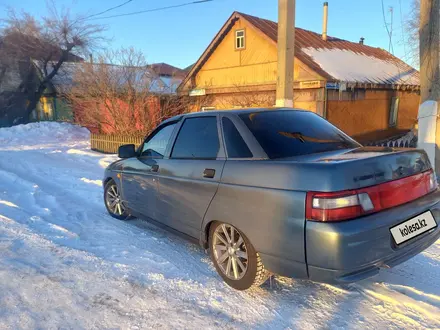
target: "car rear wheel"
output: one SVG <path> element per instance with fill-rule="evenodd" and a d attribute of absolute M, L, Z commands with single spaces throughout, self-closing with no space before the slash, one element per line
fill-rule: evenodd
<path fill-rule="evenodd" d="M 246 236 L 232 225 L 219 222 L 211 224 L 209 237 L 210 251 L 211 258 L 218 273 L 228 285 L 238 290 L 245 290 L 254 286 L 258 286 L 262 284 L 269 278 L 270 274 L 264 267 L 260 257 Z"/>
<path fill-rule="evenodd" d="M 129 219 L 130 215 L 129 211 L 124 204 L 121 197 L 120 191 L 114 180 L 110 180 L 105 186 L 104 191 L 104 200 L 106 208 L 110 215 L 115 218 L 121 220 L 125 220 Z"/>

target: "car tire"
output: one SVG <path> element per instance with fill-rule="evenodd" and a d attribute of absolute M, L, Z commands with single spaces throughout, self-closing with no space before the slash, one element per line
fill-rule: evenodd
<path fill-rule="evenodd" d="M 119 188 L 113 179 L 111 179 L 105 184 L 104 191 L 104 203 L 107 210 L 110 215 L 114 218 L 121 220 L 127 220 L 131 218 L 130 212 L 129 211 L 122 201 Z"/>
<path fill-rule="evenodd" d="M 257 287 L 266 282 L 271 274 L 265 268 L 258 253 L 249 240 L 243 233 L 233 226 L 229 224 L 219 222 L 215 222 L 210 226 L 209 235 L 209 246 L 210 256 L 218 273 L 227 284 L 233 288 L 239 290 L 246 290 L 252 287 Z M 226 257 L 224 253 L 228 254 Z"/>

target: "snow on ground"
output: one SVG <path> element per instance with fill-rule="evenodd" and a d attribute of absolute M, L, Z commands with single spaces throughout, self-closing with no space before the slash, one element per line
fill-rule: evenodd
<path fill-rule="evenodd" d="M 215 271 L 208 257 L 199 247 L 143 221 L 120 222 L 107 215 L 102 200 L 101 180 L 105 166 L 117 158 L 90 151 L 87 130 L 68 124 L 40 123 L 0 130 L 0 329 L 72 328 L 79 329 L 139 329 L 155 327 L 178 329 L 239 328 L 266 329 L 363 328 L 367 329 L 440 328 L 440 241 L 423 253 L 402 265 L 391 270 L 386 270 L 374 279 L 340 287 L 278 277 L 272 283 L 248 292 L 237 292 L 225 285 Z"/>

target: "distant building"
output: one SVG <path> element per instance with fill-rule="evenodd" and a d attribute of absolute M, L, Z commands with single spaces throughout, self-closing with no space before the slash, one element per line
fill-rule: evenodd
<path fill-rule="evenodd" d="M 34 93 L 41 78 L 40 73 L 42 69 L 40 63 L 32 58 L 33 55 L 41 55 L 38 51 L 30 49 L 28 58 L 10 58 L 0 57 L 0 128 L 27 122 L 28 118 L 27 109 L 27 103 Z M 48 85 L 35 109 L 30 116 L 30 121 L 45 120 L 74 121 L 74 112 L 61 93 L 69 88 L 73 83 L 74 71 L 84 62 L 82 58 L 70 53 L 67 61 L 63 63 L 57 74 Z M 175 94 L 177 88 L 181 83 L 187 72 L 178 68 L 165 63 L 157 63 L 149 66 L 152 78 L 151 93 L 160 95 Z M 54 47 L 54 53 L 52 61 L 56 61 L 61 51 Z M 0 39 L 0 47 L 5 47 L 4 39 Z"/>
<path fill-rule="evenodd" d="M 148 66 L 158 75 L 162 77 L 173 77 L 177 79 L 182 79 L 186 76 L 187 72 L 186 69 L 181 69 L 166 63 L 155 63 Z"/>
<path fill-rule="evenodd" d="M 420 84 L 418 71 L 384 50 L 365 45 L 363 38 L 356 43 L 329 36 L 324 41 L 321 34 L 296 27 L 295 34 L 294 90 L 294 106 L 312 111 L 326 118 L 352 136 L 383 130 L 407 130 L 413 127 L 417 120 Z M 203 95 L 207 101 L 202 108 L 192 110 L 229 109 L 243 107 L 273 106 L 275 102 L 277 71 L 277 23 L 238 12 L 234 12 L 227 21 L 198 60 L 191 68 L 179 89 L 180 93 L 188 94 L 196 98 Z"/>
<path fill-rule="evenodd" d="M 76 122 L 87 127 L 93 132 L 98 133 L 111 134 L 115 133 L 115 127 L 109 124 L 114 118 L 110 116 L 106 108 L 100 105 L 100 109 L 102 120 L 99 124 L 97 123 L 93 126 L 83 120 L 86 117 L 85 112 L 97 104 L 90 103 L 86 100 L 83 102 L 77 102 L 73 108 L 66 99 L 65 95 L 75 91 L 75 75 L 85 69 L 90 68 L 97 74 L 100 72 L 107 72 L 112 77 L 127 77 L 126 68 L 134 75 L 132 81 L 134 88 L 147 94 L 148 101 L 137 106 L 137 111 L 144 113 L 148 112 L 154 122 L 153 126 L 158 125 L 161 117 L 159 115 L 166 105 L 170 106 L 170 101 L 178 98 L 176 94 L 177 87 L 180 85 L 186 73 L 182 70 L 164 63 L 149 65 L 145 67 L 126 67 L 118 65 L 101 63 L 74 63 L 72 62 L 63 64 L 58 73 L 52 80 L 40 102 L 42 106 L 38 110 L 38 118 L 45 120 L 53 120 L 63 114 L 63 118 L 70 118 Z M 123 114 L 126 108 L 127 116 L 131 115 L 125 98 L 121 96 L 118 98 L 113 98 L 108 102 L 114 102 Z M 125 92 L 126 82 L 123 78 L 121 81 L 121 93 Z M 144 123 L 137 122 L 135 128 L 142 131 Z M 76 100 L 81 99 L 82 95 L 78 94 Z M 39 66 L 35 62 L 34 65 Z"/>
<path fill-rule="evenodd" d="M 58 73 L 53 79 L 50 85 L 41 99 L 37 110 L 34 114 L 34 120 L 65 120 L 70 121 L 79 115 L 79 112 L 71 108 L 65 100 L 63 96 L 63 91 L 67 91 L 72 86 L 75 72 L 79 66 L 84 65 L 80 62 L 67 62 L 63 64 Z M 150 91 L 152 95 L 168 95 L 175 94 L 177 88 L 181 83 L 186 73 L 180 69 L 164 63 L 148 65 L 151 78 L 151 82 Z M 152 99 L 151 107 L 160 107 L 160 99 L 157 97 Z M 113 67 L 115 71 L 121 68 L 117 66 L 108 64 L 101 64 L 95 63 L 94 66 L 103 65 L 107 65 Z M 38 66 L 38 62 L 34 62 L 34 66 Z"/>
<path fill-rule="evenodd" d="M 28 119 L 36 118 L 40 112 L 45 112 L 41 109 L 51 107 L 45 103 L 46 90 L 31 118 L 29 118 L 27 111 L 28 101 L 35 99 L 35 92 L 41 78 L 38 68 L 35 64 L 34 58 L 47 58 L 51 61 L 57 61 L 61 55 L 62 51 L 57 47 L 35 38 L 31 36 L 12 33 L 0 38 L 0 52 L 2 55 L 0 58 L 0 127 L 13 125 L 22 123 L 26 123 Z M 9 44 L 21 43 L 26 52 L 13 54 L 10 50 Z M 66 60 L 65 64 L 73 62 L 80 62 L 84 60 L 75 54 L 69 53 Z M 43 113 L 41 119 L 46 119 Z"/>

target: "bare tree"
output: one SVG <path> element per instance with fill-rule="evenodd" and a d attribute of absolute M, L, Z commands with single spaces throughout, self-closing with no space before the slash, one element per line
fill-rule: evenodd
<path fill-rule="evenodd" d="M 409 53 L 404 55 L 408 56 L 407 60 L 411 61 L 414 65 L 418 66 L 419 62 L 419 36 L 420 14 L 420 0 L 412 0 L 411 6 L 411 10 L 406 22 L 406 32 L 407 32 L 405 40 L 409 50 Z"/>
<path fill-rule="evenodd" d="M 30 115 L 35 108 L 44 92 L 50 85 L 52 81 L 58 74 L 64 63 L 70 61 L 82 61 L 80 55 L 84 54 L 104 40 L 101 35 L 104 29 L 102 25 L 92 24 L 82 17 L 72 17 L 68 10 L 59 14 L 54 5 L 48 6 L 49 14 L 38 20 L 27 12 L 18 13 L 10 8 L 7 19 L 4 20 L 4 27 L 1 31 L 0 58 L 6 58 L 27 63 L 28 67 L 26 76 L 20 85 L 20 89 L 28 89 L 27 114 Z M 28 84 L 35 84 L 37 87 L 25 88 Z"/>
<path fill-rule="evenodd" d="M 235 108 L 244 108 L 267 107 L 272 107 L 275 103 L 275 91 L 255 91 L 251 88 L 240 84 L 234 84 L 234 92 L 225 95 L 219 102 L 220 108 L 230 108 L 231 106 Z"/>
<path fill-rule="evenodd" d="M 159 123 L 166 118 L 189 111 L 192 100 L 187 96 L 178 96 L 148 67 L 142 53 L 130 48 L 104 52 L 94 63 L 81 63 L 76 66 L 72 88 L 64 92 L 75 110 L 76 121 L 82 125 L 96 129 L 103 133 L 115 133 L 129 135 L 143 135 L 149 132 Z"/>

